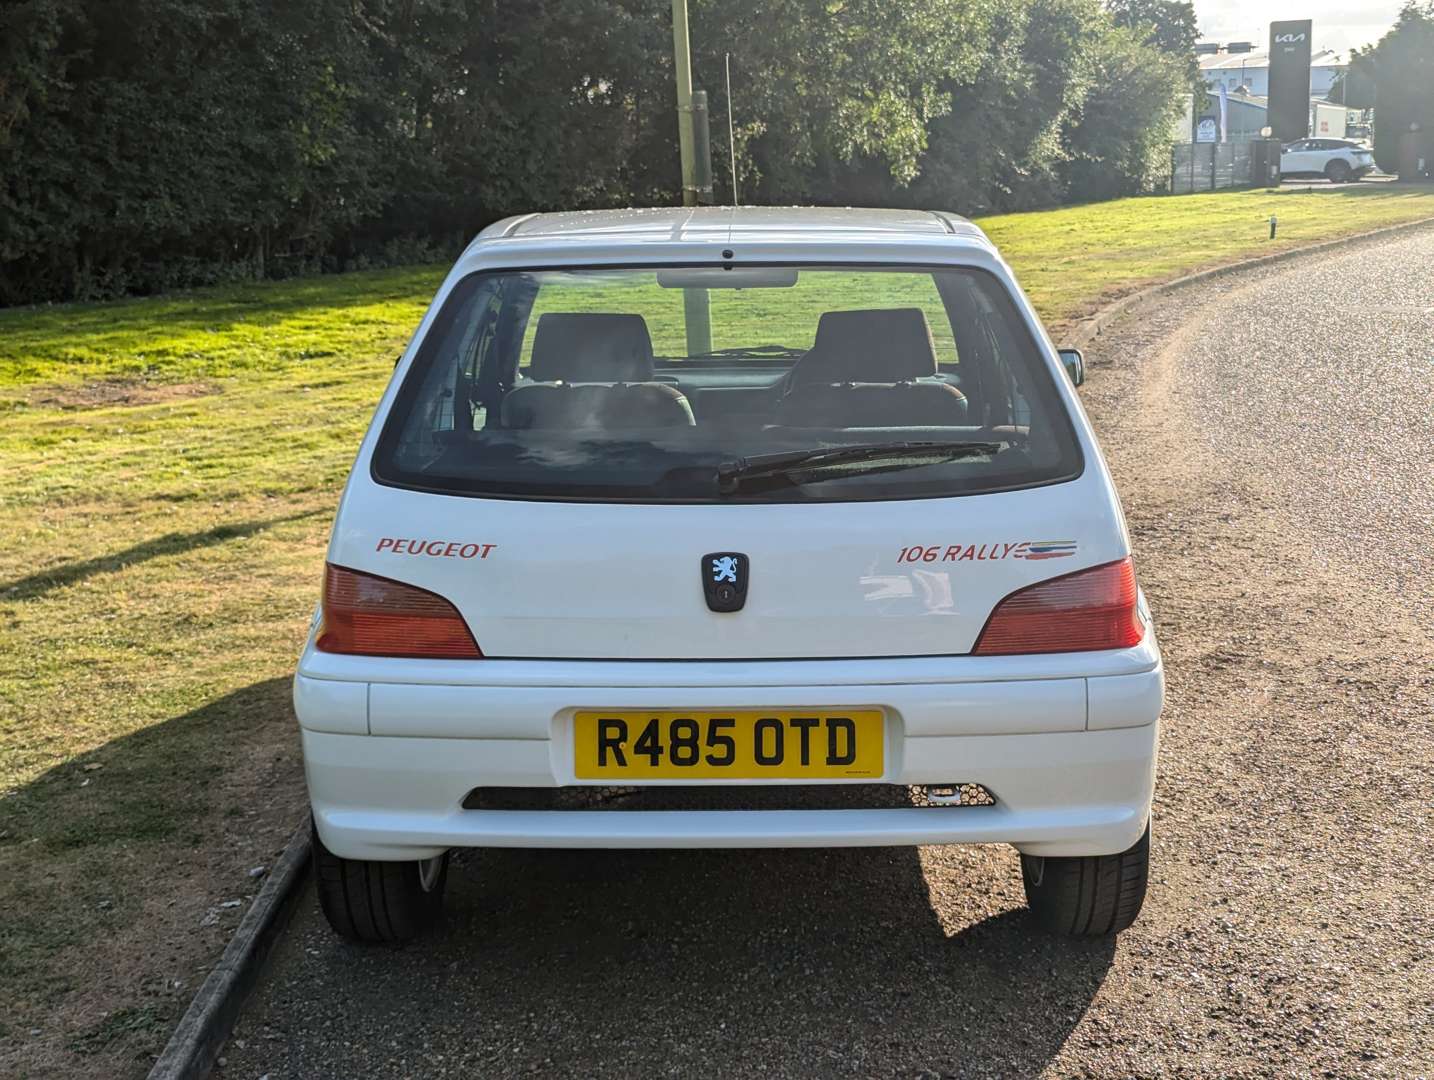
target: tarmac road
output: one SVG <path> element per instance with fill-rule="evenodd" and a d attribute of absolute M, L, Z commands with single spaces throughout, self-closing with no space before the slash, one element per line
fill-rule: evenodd
<path fill-rule="evenodd" d="M 1143 917 L 1119 942 L 1070 943 L 1040 936 L 1023 913 L 1016 855 L 1007 849 L 655 853 L 467 853 L 450 875 L 450 920 L 442 934 L 399 951 L 354 949 L 330 935 L 309 896 L 225 1053 L 224 1077 L 497 1076 L 536 1073 L 625 1076 L 1430 1075 L 1434 1063 L 1434 846 L 1429 826 L 1434 749 L 1434 230 L 1203 284 L 1115 326 L 1088 353 L 1092 379 L 1083 391 L 1124 496 L 1141 576 L 1161 629 L 1170 681 L 1154 827 L 1154 876 Z"/>

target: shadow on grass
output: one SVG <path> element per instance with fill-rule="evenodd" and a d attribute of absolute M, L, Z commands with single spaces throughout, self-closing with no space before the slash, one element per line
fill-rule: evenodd
<path fill-rule="evenodd" d="M 316 1077 L 361 1075 L 375 1048 L 399 1047 L 414 1066 L 428 1047 L 444 1047 L 446 1068 L 514 1074 L 554 1070 L 569 1075 L 1036 1075 L 1054 1060 L 1098 992 L 1114 959 L 1113 941 L 1064 941 L 1040 933 L 1023 907 L 985 918 L 990 903 L 966 899 L 1010 887 L 1015 859 L 946 861 L 962 880 L 939 882 L 944 921 L 961 928 L 949 934 L 933 907 L 931 886 L 915 849 L 854 849 L 823 851 L 557 852 L 492 850 L 461 853 L 452 868 L 446 929 L 403 950 L 361 949 L 339 942 L 310 908 L 242 1024 L 250 1033 L 272 1035 L 289 1058 L 263 1061 L 278 1073 Z"/>
<path fill-rule="evenodd" d="M 275 677 L 227 694 L 190 711 L 119 738 L 55 767 L 0 799 L 0 979 L 5 1007 L 0 1014 L 0 1075 L 116 1075 L 92 1064 L 79 1068 L 74 1057 L 120 1053 L 128 1061 L 158 1052 L 194 987 L 173 984 L 174 972 L 211 961 L 223 939 L 204 944 L 194 928 L 206 905 L 242 886 L 242 869 L 216 881 L 231 817 L 247 834 L 269 836 L 281 822 L 284 836 L 293 825 L 298 791 L 274 792 L 274 776 L 294 777 L 290 681 Z M 32 1027 L 41 1034 L 19 1041 L 5 1040 Z M 77 993 L 83 1004 L 67 1007 Z M 180 936 L 191 944 L 176 950 Z M 224 926 L 207 932 L 217 938 Z"/>
<path fill-rule="evenodd" d="M 273 678 L 230 693 L 189 712 L 125 735 L 53 768 L 0 800 L 0 853 L 18 844 L 55 852 L 117 843 L 138 843 L 179 838 L 213 805 L 219 783 L 265 726 L 293 723 L 289 678 Z"/>
<path fill-rule="evenodd" d="M 253 535 L 270 527 L 319 515 L 328 511 L 316 509 L 269 519 L 221 525 L 199 532 L 166 534 L 119 552 L 50 568 L 7 583 L 0 583 L 0 600 L 31 600 L 101 573 L 114 572 L 153 558 L 177 554 Z"/>

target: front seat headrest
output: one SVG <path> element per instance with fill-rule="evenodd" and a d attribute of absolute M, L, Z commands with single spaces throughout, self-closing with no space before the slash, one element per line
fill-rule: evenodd
<path fill-rule="evenodd" d="M 617 313 L 572 313 L 550 312 L 539 316 L 527 375 L 535 381 L 598 382 L 648 382 L 653 376 L 653 348 L 647 325 L 641 315 Z"/>
<path fill-rule="evenodd" d="M 813 347 L 795 366 L 792 373 L 793 383 L 895 382 L 938 375 L 937 358 L 931 332 L 924 313 L 919 307 L 830 311 L 821 315 Z"/>

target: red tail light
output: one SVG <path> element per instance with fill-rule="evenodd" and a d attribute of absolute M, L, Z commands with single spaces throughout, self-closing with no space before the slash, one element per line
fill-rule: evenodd
<path fill-rule="evenodd" d="M 1039 583 L 1008 595 L 993 611 L 972 652 L 978 655 L 996 655 L 1085 651 L 1124 648 L 1138 644 L 1144 636 L 1144 625 L 1137 611 L 1137 589 L 1132 560 L 1128 558 Z"/>
<path fill-rule="evenodd" d="M 316 642 L 318 650 L 334 653 L 398 657 L 453 658 L 480 658 L 482 654 L 461 615 L 449 601 L 427 590 L 329 564 L 326 568 L 322 622 Z"/>

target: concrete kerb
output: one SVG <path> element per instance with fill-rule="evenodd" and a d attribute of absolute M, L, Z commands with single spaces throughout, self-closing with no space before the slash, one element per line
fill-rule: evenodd
<path fill-rule="evenodd" d="M 307 820 L 295 831 L 214 968 L 203 982 L 164 1050 L 148 1075 L 150 1080 L 197 1080 L 208 1075 L 269 955 L 291 917 L 310 859 L 310 828 Z"/>
<path fill-rule="evenodd" d="M 1434 218 L 1424 218 L 1349 236 L 1298 247 L 1267 255 L 1258 256 L 1223 265 L 1150 286 L 1113 302 L 1088 318 L 1078 321 L 1060 337 L 1061 347 L 1083 349 L 1103 333 L 1106 327 L 1118 319 L 1172 293 L 1222 277 L 1372 240 L 1408 231 L 1434 226 Z"/>

